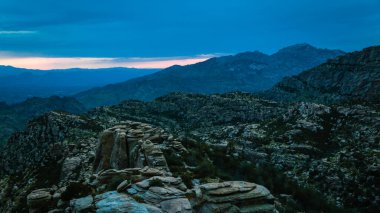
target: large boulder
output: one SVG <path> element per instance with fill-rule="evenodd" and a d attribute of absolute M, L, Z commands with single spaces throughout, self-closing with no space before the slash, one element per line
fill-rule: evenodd
<path fill-rule="evenodd" d="M 192 207 L 189 201 L 186 196 L 188 193 L 187 188 L 184 184 L 180 178 L 170 177 L 156 176 L 131 185 L 126 191 L 127 193 L 137 199 L 160 208 L 164 212 L 192 212 Z"/>
<path fill-rule="evenodd" d="M 146 204 L 140 203 L 136 201 L 131 197 L 126 194 L 122 193 L 119 193 L 115 191 L 111 191 L 103 194 L 97 195 L 95 198 L 95 202 L 96 210 L 97 212 L 108 213 L 162 213 L 162 211 L 156 207 Z"/>
<path fill-rule="evenodd" d="M 195 187 L 195 197 L 193 201 L 195 207 L 200 213 L 232 212 L 275 212 L 274 202 L 274 198 L 269 191 L 263 186 L 252 183 L 241 181 L 228 181 L 226 182 L 205 184 Z"/>
<path fill-rule="evenodd" d="M 72 200 L 71 200 L 70 204 L 73 210 L 73 213 L 86 213 L 94 211 L 93 198 L 90 194 L 89 196 L 84 197 Z"/>
<path fill-rule="evenodd" d="M 31 192 L 27 197 L 27 203 L 30 210 L 30 212 L 34 212 L 45 211 L 52 203 L 52 197 L 50 189 L 46 188 L 42 189 L 38 189 Z"/>

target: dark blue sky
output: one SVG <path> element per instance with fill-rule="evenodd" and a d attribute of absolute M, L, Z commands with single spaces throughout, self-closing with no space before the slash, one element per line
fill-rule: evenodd
<path fill-rule="evenodd" d="M 341 49 L 346 51 L 357 50 L 367 46 L 380 44 L 380 0 L 236 0 L 61 0 L 0 0 L 0 51 L 10 54 L 50 57 L 154 57 L 189 56 L 218 53 L 234 53 L 250 50 L 259 50 L 269 53 L 291 44 L 307 42 L 318 47 Z"/>

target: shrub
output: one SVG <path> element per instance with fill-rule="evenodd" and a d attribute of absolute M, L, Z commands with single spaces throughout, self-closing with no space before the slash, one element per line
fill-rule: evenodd
<path fill-rule="evenodd" d="M 151 186 L 162 187 L 164 186 L 163 182 L 159 179 L 157 178 L 152 180 L 151 179 L 150 184 Z"/>
<path fill-rule="evenodd" d="M 216 175 L 216 169 L 212 162 L 211 161 L 207 159 L 203 159 L 203 161 L 199 164 L 195 170 L 195 173 L 198 178 L 213 177 Z"/>

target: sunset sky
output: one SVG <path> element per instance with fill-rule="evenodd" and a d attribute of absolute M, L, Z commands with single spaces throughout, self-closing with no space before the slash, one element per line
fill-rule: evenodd
<path fill-rule="evenodd" d="M 176 64 L 184 65 L 205 60 L 210 57 L 247 51 L 259 50 L 268 53 L 272 53 L 282 47 L 298 43 L 309 43 L 318 47 L 336 49 L 347 51 L 358 50 L 368 46 L 380 44 L 380 0 L 374 0 L 285 0 L 268 0 L 264 1 L 248 0 L 225 1 L 221 0 L 193 0 L 189 1 L 171 0 L 110 0 L 106 1 L 78 0 L 53 1 L 48 0 L 0 0 L 0 64 L 28 68 L 43 69 L 79 67 L 86 68 L 113 67 L 161 68 Z"/>

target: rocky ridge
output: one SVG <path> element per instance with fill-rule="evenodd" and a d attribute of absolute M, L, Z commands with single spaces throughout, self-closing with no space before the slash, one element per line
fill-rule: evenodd
<path fill-rule="evenodd" d="M 330 60 L 316 67 L 297 75 L 286 78 L 278 83 L 270 90 L 264 93 L 264 98 L 280 101 L 307 101 L 325 103 L 331 103 L 346 100 L 365 100 L 376 101 L 380 100 L 380 46 L 372 46 L 359 51 L 346 54 Z"/>

